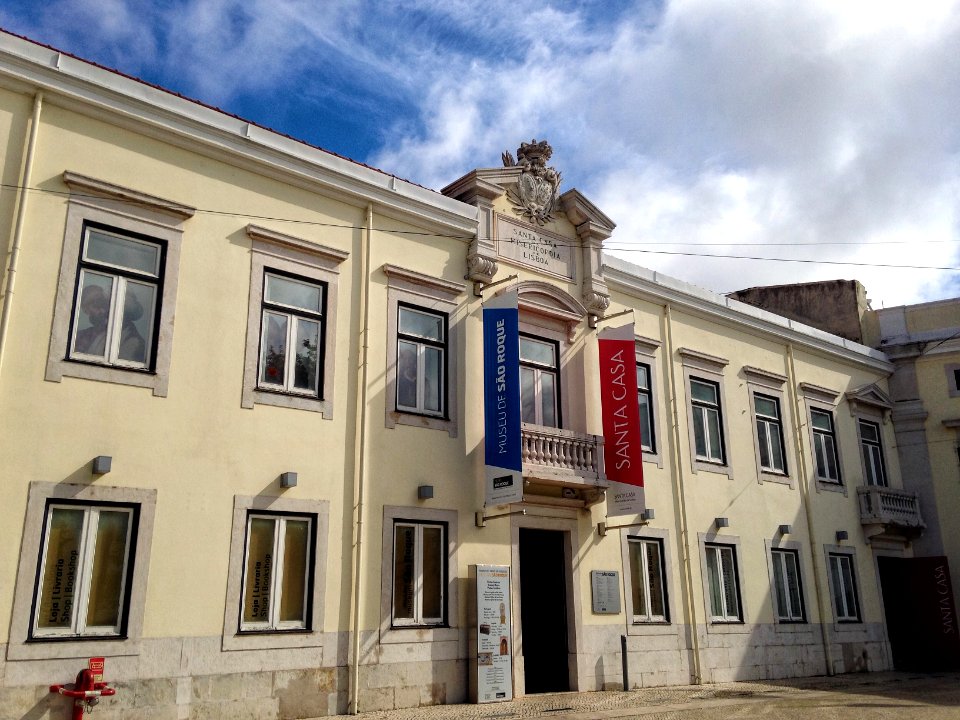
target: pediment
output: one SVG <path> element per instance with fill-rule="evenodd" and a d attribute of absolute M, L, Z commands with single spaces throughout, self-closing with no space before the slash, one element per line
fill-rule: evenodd
<path fill-rule="evenodd" d="M 871 384 L 846 392 L 845 396 L 850 406 L 851 414 L 855 414 L 864 408 L 885 415 L 893 409 L 893 402 L 889 396 L 875 384 Z"/>
<path fill-rule="evenodd" d="M 587 313 L 585 306 L 567 292 L 551 284 L 541 281 L 523 281 L 516 286 L 518 294 L 518 303 L 520 310 L 533 313 L 566 323 L 579 323 L 586 317 Z"/>

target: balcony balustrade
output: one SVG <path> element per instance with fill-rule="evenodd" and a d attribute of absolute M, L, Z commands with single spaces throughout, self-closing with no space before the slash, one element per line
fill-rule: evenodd
<path fill-rule="evenodd" d="M 926 526 L 920 512 L 919 499 L 916 493 L 900 489 L 876 486 L 858 487 L 861 523 L 868 538 L 883 536 L 902 538 L 918 537 Z"/>
<path fill-rule="evenodd" d="M 607 488 L 607 483 L 603 468 L 603 437 L 594 435 L 579 433 L 570 430 L 522 424 L 522 457 L 524 477 L 533 478 L 544 483 L 575 487 Z"/>

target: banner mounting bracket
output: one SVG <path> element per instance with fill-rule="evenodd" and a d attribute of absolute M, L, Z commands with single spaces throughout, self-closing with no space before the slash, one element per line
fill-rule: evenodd
<path fill-rule="evenodd" d="M 477 297 L 482 297 L 482 293 L 486 290 L 509 281 L 518 279 L 518 274 L 512 274 L 500 280 L 485 284 L 481 281 L 474 281 L 474 295 Z"/>
<path fill-rule="evenodd" d="M 614 314 L 604 316 L 602 318 L 595 314 L 589 314 L 588 318 L 588 322 L 590 329 L 596 329 L 599 324 L 625 315 L 634 313 L 634 309 L 630 308 Z"/>
<path fill-rule="evenodd" d="M 496 519 L 517 515 L 526 515 L 527 513 L 526 509 L 517 510 L 493 515 L 485 516 L 483 510 L 477 511 L 475 514 L 475 523 L 476 527 L 481 528 L 486 526 L 486 521 Z"/>

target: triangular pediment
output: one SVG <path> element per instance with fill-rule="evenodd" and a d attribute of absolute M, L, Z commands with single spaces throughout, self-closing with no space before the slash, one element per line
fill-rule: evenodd
<path fill-rule="evenodd" d="M 880 387 L 875 384 L 870 384 L 859 387 L 844 394 L 850 406 L 852 413 L 856 413 L 859 409 L 864 408 L 885 414 L 893 409 L 893 402 L 889 396 Z"/>

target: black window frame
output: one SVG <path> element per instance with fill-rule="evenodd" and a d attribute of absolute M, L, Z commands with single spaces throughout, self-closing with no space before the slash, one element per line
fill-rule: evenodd
<path fill-rule="evenodd" d="M 554 350 L 554 356 L 556 364 L 552 369 L 555 379 L 556 409 L 557 423 L 555 427 L 558 429 L 563 429 L 562 396 L 560 362 L 560 345 L 559 341 L 532 333 L 524 332 L 518 332 L 519 338 L 527 338 L 544 344 L 548 344 L 552 346 Z M 541 364 L 522 360 L 522 352 L 519 356 L 519 366 L 543 370 L 549 366 Z"/>
<path fill-rule="evenodd" d="M 813 442 L 815 471 L 816 477 L 819 482 L 839 486 L 843 486 L 843 474 L 840 460 L 834 415 L 832 411 L 819 408 L 810 408 L 811 430 Z M 833 478 L 820 474 L 817 450 L 817 435 L 831 438 L 832 444 L 832 454 L 837 473 L 837 478 Z M 815 426 L 813 419 L 814 414 L 821 414 L 829 420 L 830 430 L 824 430 Z"/>
<path fill-rule="evenodd" d="M 696 434 L 695 423 L 692 427 L 694 440 L 694 454 L 697 462 L 725 466 L 728 461 L 725 438 L 721 386 L 719 382 L 696 376 L 691 375 L 689 379 L 691 409 L 700 407 L 709 409 L 713 406 L 706 402 L 695 398 L 693 394 L 693 383 L 697 383 L 712 386 L 716 394 L 716 402 L 715 407 L 717 414 L 717 423 L 719 438 L 720 459 L 696 455 Z M 691 417 L 691 423 L 695 422 Z"/>
<path fill-rule="evenodd" d="M 449 420 L 449 374 L 450 352 L 449 314 L 443 311 L 430 309 L 409 302 L 397 300 L 396 339 L 397 364 L 399 367 L 399 343 L 403 339 L 413 342 L 441 348 L 443 352 L 442 375 L 442 381 L 440 385 L 440 397 L 442 410 L 439 414 L 422 411 L 411 410 L 405 407 L 401 408 L 399 402 L 400 382 L 398 369 L 394 401 L 395 412 L 412 415 Z M 441 343 L 419 336 L 404 334 L 400 328 L 400 312 L 403 307 L 423 314 L 440 317 L 443 321 L 443 342 Z"/>
<path fill-rule="evenodd" d="M 657 454 L 657 441 L 654 415 L 655 411 L 653 403 L 652 372 L 651 365 L 637 360 L 636 365 L 637 368 L 643 368 L 647 379 L 647 388 L 641 388 L 638 381 L 638 405 L 642 414 L 642 406 L 639 402 L 639 396 L 643 395 L 647 397 L 648 425 L 650 432 L 650 442 L 649 447 L 643 446 L 642 431 L 642 423 L 641 426 L 641 445 L 643 450 L 653 455 Z"/>

